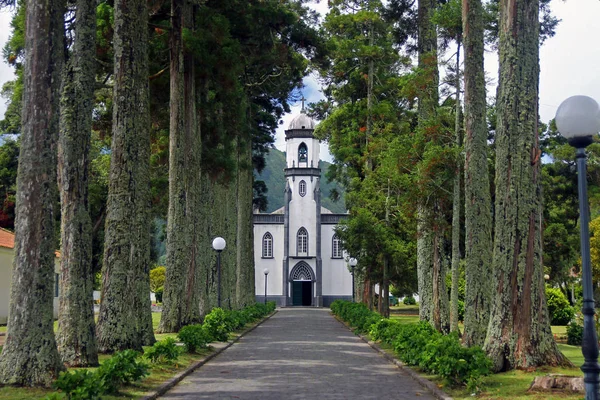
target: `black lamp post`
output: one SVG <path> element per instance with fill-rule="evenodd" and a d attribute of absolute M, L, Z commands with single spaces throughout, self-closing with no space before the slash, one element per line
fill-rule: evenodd
<path fill-rule="evenodd" d="M 348 261 L 349 264 L 351 269 L 352 279 L 352 302 L 355 302 L 355 280 L 354 271 L 357 264 L 357 259 L 355 258 L 350 258 Z"/>
<path fill-rule="evenodd" d="M 217 252 L 217 274 L 218 278 L 217 285 L 217 303 L 218 307 L 221 307 L 221 252 L 225 249 L 226 245 L 226 241 L 221 237 L 217 237 L 213 240 L 212 245 L 213 249 Z"/>
<path fill-rule="evenodd" d="M 269 269 L 267 268 L 265 268 L 263 272 L 264 272 L 265 278 L 265 288 L 264 303 L 266 306 L 267 300 L 267 287 L 268 279 Z"/>
<path fill-rule="evenodd" d="M 600 398 L 599 390 L 600 384 L 600 366 L 598 362 L 599 346 L 594 320 L 595 304 L 593 297 L 593 288 L 590 255 L 589 226 L 589 209 L 587 189 L 586 164 L 586 157 L 585 148 L 593 142 L 592 136 L 600 132 L 600 107 L 595 100 L 586 96 L 574 96 L 565 100 L 558 108 L 555 120 L 559 131 L 576 150 L 576 157 L 578 176 L 579 210 L 580 214 L 580 233 L 582 268 L 583 302 L 584 329 L 582 341 L 582 351 L 585 361 L 581 368 L 584 374 L 584 383 L 587 400 L 596 400 Z"/>

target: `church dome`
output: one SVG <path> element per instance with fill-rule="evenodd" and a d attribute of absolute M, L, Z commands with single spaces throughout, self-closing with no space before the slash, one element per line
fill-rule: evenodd
<path fill-rule="evenodd" d="M 306 129 L 314 129 L 316 124 L 315 124 L 314 120 L 313 120 L 305 114 L 301 113 L 293 119 L 290 123 L 288 128 L 289 130 Z"/>

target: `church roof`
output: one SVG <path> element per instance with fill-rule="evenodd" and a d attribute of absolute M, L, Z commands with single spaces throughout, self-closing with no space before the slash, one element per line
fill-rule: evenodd
<path fill-rule="evenodd" d="M 288 130 L 305 129 L 314 129 L 316 124 L 314 120 L 309 117 L 303 112 L 297 116 L 293 119 L 292 120 L 289 125 Z"/>

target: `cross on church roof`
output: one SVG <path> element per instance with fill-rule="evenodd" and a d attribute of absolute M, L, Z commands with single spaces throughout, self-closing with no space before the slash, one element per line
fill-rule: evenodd
<path fill-rule="evenodd" d="M 301 113 L 302 112 L 306 111 L 305 110 L 304 102 L 307 100 L 302 94 L 302 98 L 300 99 L 302 103 Z"/>

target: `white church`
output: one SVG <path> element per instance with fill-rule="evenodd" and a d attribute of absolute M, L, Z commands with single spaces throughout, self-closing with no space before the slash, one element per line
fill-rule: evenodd
<path fill-rule="evenodd" d="M 352 300 L 352 277 L 347 266 L 346 255 L 341 248 L 339 238 L 335 235 L 334 226 L 348 214 L 335 214 L 321 206 L 321 194 L 320 187 L 321 171 L 319 167 L 320 143 L 313 135 L 315 122 L 303 112 L 293 119 L 285 132 L 286 148 L 286 156 L 284 206 L 270 214 L 254 213 L 254 233 L 256 300 L 263 303 L 265 296 L 265 280 L 267 300 L 276 302 L 278 306 L 304 306 L 327 307 L 336 299 Z M 264 273 L 268 271 L 267 280 Z"/>

